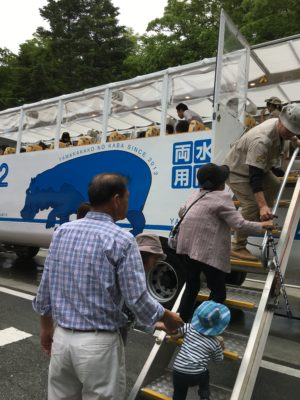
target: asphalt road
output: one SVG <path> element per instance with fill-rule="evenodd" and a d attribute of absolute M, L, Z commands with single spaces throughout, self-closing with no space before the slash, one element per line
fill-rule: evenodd
<path fill-rule="evenodd" d="M 39 344 L 39 318 L 32 310 L 30 299 L 19 297 L 18 293 L 7 293 L 5 288 L 11 288 L 18 292 L 30 294 L 34 294 L 41 276 L 45 252 L 41 252 L 36 258 L 25 264 L 11 254 L 0 254 L 0 400 L 41 400 L 46 399 L 48 357 L 41 352 Z M 258 375 L 252 399 L 257 400 L 298 400 L 300 390 L 300 319 L 289 320 L 278 315 L 274 319 L 264 355 L 264 359 Z M 132 331 L 129 335 L 126 351 L 127 375 L 127 389 L 129 393 L 152 347 L 154 340 L 151 336 L 138 332 Z M 226 386 L 233 382 L 238 364 L 229 361 L 225 361 L 212 371 L 212 378 L 217 380 Z M 27 334 L 26 338 L 5 344 L 1 342 L 7 329 L 13 328 Z M 236 328 L 242 331 L 253 322 L 253 314 L 244 312 L 235 319 Z M 290 301 L 296 316 L 300 317 L 300 296 L 290 296 Z M 293 271 L 293 283 L 295 283 L 295 271 Z M 284 307 L 282 311 L 284 315 Z"/>

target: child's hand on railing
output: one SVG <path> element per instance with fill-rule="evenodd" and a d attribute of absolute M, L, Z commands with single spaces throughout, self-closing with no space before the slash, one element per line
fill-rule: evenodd
<path fill-rule="evenodd" d="M 217 336 L 218 341 L 219 340 L 222 350 L 224 350 L 225 347 L 224 342 L 224 338 L 221 336 Z"/>

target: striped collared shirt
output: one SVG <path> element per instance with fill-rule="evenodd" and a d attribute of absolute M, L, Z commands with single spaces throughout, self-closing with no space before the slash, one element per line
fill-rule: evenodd
<path fill-rule="evenodd" d="M 42 315 L 51 315 L 54 321 L 61 327 L 83 330 L 98 329 L 112 331 L 116 330 L 127 322 L 127 317 L 122 311 L 122 304 L 126 303 L 141 324 L 151 326 L 162 317 L 164 310 L 162 306 L 150 296 L 147 290 L 143 265 L 137 243 L 131 234 L 117 226 L 109 215 L 96 212 L 89 212 L 85 218 L 63 224 L 54 234 L 45 263 L 42 279 L 36 296 L 33 301 L 33 307 L 36 312 Z"/>
<path fill-rule="evenodd" d="M 215 361 L 219 361 L 223 360 L 223 354 L 219 340 L 214 336 L 207 336 L 203 335 L 194 329 L 191 324 L 186 324 L 177 331 L 184 335 L 184 341 L 175 359 L 173 367 L 175 371 L 191 374 L 197 374 L 206 370 L 208 362 L 211 358 Z"/>

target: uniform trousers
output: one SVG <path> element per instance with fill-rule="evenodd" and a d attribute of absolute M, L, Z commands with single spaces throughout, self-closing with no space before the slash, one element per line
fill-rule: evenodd
<path fill-rule="evenodd" d="M 57 327 L 54 334 L 50 361 L 48 383 L 48 400 L 121 400 L 125 398 L 126 381 L 125 374 L 125 359 L 123 343 L 119 332 L 98 331 L 92 332 L 80 332 Z"/>
<path fill-rule="evenodd" d="M 241 212 L 242 216 L 247 220 L 252 221 L 260 221 L 259 207 L 256 201 L 250 185 L 248 182 L 243 182 L 233 183 L 229 182 L 228 184 L 239 202 L 240 202 Z M 264 173 L 263 184 L 263 190 L 266 201 L 269 207 L 272 208 L 275 199 L 279 189 L 280 183 L 277 177 L 271 172 Z M 232 250 L 238 250 L 246 248 L 247 244 L 248 235 L 237 232 L 235 232 L 232 243 Z"/>

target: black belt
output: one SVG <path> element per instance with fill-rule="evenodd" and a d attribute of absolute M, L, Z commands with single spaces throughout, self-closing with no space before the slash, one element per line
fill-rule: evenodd
<path fill-rule="evenodd" d="M 58 325 L 60 328 L 74 332 L 79 333 L 84 333 L 101 332 L 114 333 L 117 331 L 112 331 L 101 329 L 96 329 L 98 328 L 93 329 L 83 330 L 70 328 L 68 327 L 63 327 Z"/>

